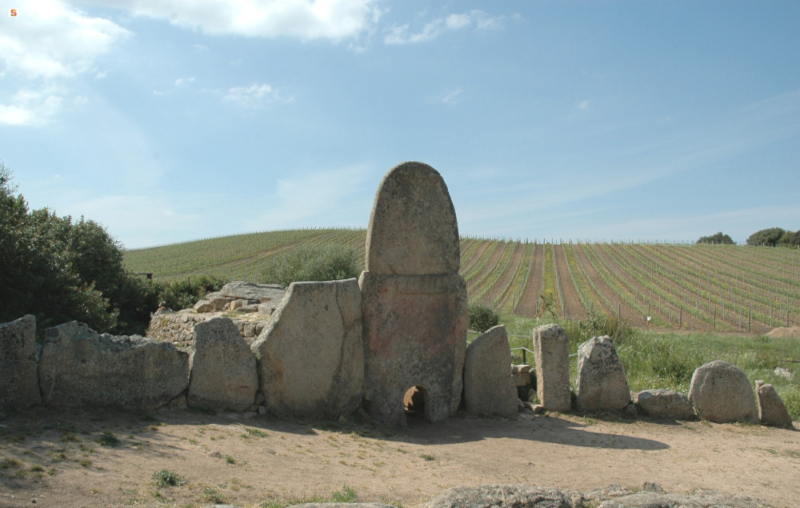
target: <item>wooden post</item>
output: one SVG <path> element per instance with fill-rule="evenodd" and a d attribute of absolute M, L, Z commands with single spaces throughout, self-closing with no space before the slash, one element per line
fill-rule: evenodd
<path fill-rule="evenodd" d="M 752 302 L 749 309 L 748 320 L 748 332 L 751 332 L 752 318 Z"/>
<path fill-rule="evenodd" d="M 589 313 L 592 314 L 593 308 L 593 302 L 594 301 L 590 302 L 590 306 Z"/>
<path fill-rule="evenodd" d="M 723 323 L 725 320 L 725 302 L 723 299 L 722 304 L 722 317 Z"/>
<path fill-rule="evenodd" d="M 716 323 L 717 312 L 717 308 L 715 306 L 714 308 L 713 325 L 713 329 L 715 329 Z"/>
<path fill-rule="evenodd" d="M 526 359 L 526 349 L 523 348 L 522 350 L 522 354 L 523 364 L 527 364 Z"/>
<path fill-rule="evenodd" d="M 618 300 L 617 312 L 618 316 L 618 320 L 622 319 L 621 318 L 620 303 Z"/>
<path fill-rule="evenodd" d="M 682 320 L 683 312 L 683 308 L 681 305 L 680 310 L 680 314 L 679 329 L 682 328 Z"/>

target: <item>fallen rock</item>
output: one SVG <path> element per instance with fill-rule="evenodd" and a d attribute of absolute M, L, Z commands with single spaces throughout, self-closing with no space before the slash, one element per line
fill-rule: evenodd
<path fill-rule="evenodd" d="M 684 394 L 678 392 L 662 389 L 646 390 L 636 393 L 633 401 L 642 413 L 648 416 L 656 418 L 668 418 L 678 420 L 690 420 L 695 418 L 695 413 L 694 408 L 688 397 Z"/>
<path fill-rule="evenodd" d="M 36 344 L 35 337 L 36 321 L 34 315 L 27 315 L 14 321 L 0 324 L 0 408 L 22 408 L 41 404 L 37 371 Z"/>
<path fill-rule="evenodd" d="M 630 393 L 624 368 L 616 352 L 613 341 L 609 336 L 593 337 L 581 345 L 578 351 L 578 366 L 576 400 L 578 409 L 585 412 L 600 411 L 614 411 L 623 410 L 631 402 Z"/>
<path fill-rule="evenodd" d="M 250 348 L 257 356 L 261 391 L 265 396 L 268 409 L 278 415 L 319 418 L 335 418 L 354 412 L 361 404 L 364 375 L 364 352 L 361 321 L 361 295 L 356 279 L 326 282 L 295 282 L 290 285 L 285 297 L 268 325 Z"/>
<path fill-rule="evenodd" d="M 99 334 L 86 325 L 74 321 L 45 330 L 45 337 L 38 370 L 40 387 L 44 404 L 57 408 L 80 407 L 112 407 L 124 409 L 152 410 L 168 403 L 187 388 L 189 373 L 189 355 L 185 352 L 176 350 L 172 344 L 138 336 L 115 336 L 108 334 Z"/>
<path fill-rule="evenodd" d="M 471 342 L 467 348 L 464 370 L 464 398 L 467 413 L 475 415 L 494 415 L 509 418 L 516 416 L 518 400 L 516 387 L 512 378 L 510 364 L 511 354 L 505 325 L 498 325 L 486 331 Z"/>
<path fill-rule="evenodd" d="M 539 401 L 546 409 L 551 411 L 568 412 L 571 408 L 569 370 L 569 339 L 561 325 L 551 324 L 533 328 L 533 341 L 536 372 L 537 394 Z"/>
<path fill-rule="evenodd" d="M 689 393 L 689 399 L 693 404 L 697 413 L 702 419 L 717 423 L 739 422 L 755 422 L 757 414 L 753 390 L 745 373 L 737 367 L 727 362 L 718 360 L 705 364 L 694 371 L 692 378 Z"/>
<path fill-rule="evenodd" d="M 195 348 L 190 361 L 191 370 L 188 394 L 188 406 L 219 411 L 229 410 L 242 412 L 253 405 L 258 387 L 258 379 L 255 357 L 234 323 L 228 318 L 218 317 L 198 324 L 194 327 L 195 337 Z"/>
<path fill-rule="evenodd" d="M 792 372 L 787 369 L 781 367 L 777 367 L 774 369 L 774 373 L 778 376 L 788 380 L 792 380 L 793 376 Z"/>
<path fill-rule="evenodd" d="M 286 291 L 283 286 L 276 284 L 259 284 L 242 281 L 234 281 L 223 286 L 219 292 L 220 295 L 234 299 L 252 300 L 256 303 L 275 302 L 276 306 L 282 301 Z"/>
<path fill-rule="evenodd" d="M 216 311 L 221 311 L 226 310 L 229 306 L 230 302 L 236 298 L 220 295 L 222 294 L 218 292 L 214 292 L 206 295 L 204 299 L 214 305 Z"/>
<path fill-rule="evenodd" d="M 200 300 L 192 307 L 196 312 L 201 313 L 213 312 L 217 310 L 214 304 L 206 300 Z"/>
<path fill-rule="evenodd" d="M 764 425 L 793 429 L 792 419 L 784 403 L 771 384 L 765 384 L 762 380 L 757 380 L 756 383 L 759 408 L 759 421 Z"/>
<path fill-rule="evenodd" d="M 366 508 L 397 508 L 394 506 L 376 502 L 369 502 L 367 503 L 308 503 L 296 505 L 293 505 L 289 508 Z"/>

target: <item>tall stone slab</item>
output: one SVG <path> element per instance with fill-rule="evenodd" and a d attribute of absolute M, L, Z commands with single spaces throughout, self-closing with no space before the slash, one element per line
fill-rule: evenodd
<path fill-rule="evenodd" d="M 34 315 L 27 315 L 12 322 L 0 324 L 0 409 L 8 407 L 26 407 L 40 404 L 41 400 L 38 381 L 35 334 L 36 323 Z"/>
<path fill-rule="evenodd" d="M 483 333 L 470 343 L 467 349 L 464 371 L 464 400 L 467 413 L 475 415 L 493 415 L 509 418 L 516 416 L 518 412 L 518 396 L 510 365 L 511 353 L 505 325 L 498 325 Z"/>
<path fill-rule="evenodd" d="M 280 416 L 323 418 L 336 418 L 354 412 L 361 403 L 364 369 L 361 317 L 361 297 L 356 278 L 346 280 L 323 282 L 296 282 L 291 284 L 268 326 L 251 346 L 258 360 L 259 382 L 269 411 Z"/>
<path fill-rule="evenodd" d="M 463 370 L 466 352 L 467 298 L 465 281 L 458 273 L 460 262 L 460 248 L 455 211 L 444 180 L 434 168 L 418 162 L 406 162 L 391 169 L 384 177 L 376 194 L 367 234 L 365 270 L 360 277 L 365 366 L 364 393 L 365 408 L 374 417 L 388 424 L 406 425 L 403 398 L 406 391 L 416 385 L 425 397 L 425 418 L 432 423 L 456 413 L 461 399 Z"/>
<path fill-rule="evenodd" d="M 564 329 L 555 323 L 538 327 L 533 330 L 533 339 L 537 386 L 537 394 L 539 401 L 546 410 L 562 412 L 567 412 L 571 409 L 569 349 L 569 339 Z"/>
<path fill-rule="evenodd" d="M 578 353 L 578 371 L 576 383 L 576 400 L 578 410 L 583 412 L 606 411 L 615 411 L 624 409 L 631 401 L 630 393 L 624 368 L 618 356 L 612 339 L 608 336 L 603 336 L 590 339 L 579 346 Z"/>

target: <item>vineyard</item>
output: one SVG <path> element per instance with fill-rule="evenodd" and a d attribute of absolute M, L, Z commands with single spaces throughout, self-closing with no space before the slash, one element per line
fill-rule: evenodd
<path fill-rule="evenodd" d="M 673 329 L 767 332 L 771 327 L 800 325 L 800 251 L 793 249 L 700 244 L 592 243 L 538 243 L 475 238 L 461 238 L 461 274 L 466 280 L 470 302 L 483 304 L 504 315 L 582 319 L 593 313 L 619 317 L 634 326 Z M 363 260 L 366 231 L 353 229 L 307 229 L 237 235 L 144 249 L 125 251 L 125 261 L 131 272 L 152 273 L 155 278 L 177 279 L 206 274 L 229 280 L 261 281 L 261 272 L 272 256 L 299 246 L 336 244 L 351 246 Z"/>

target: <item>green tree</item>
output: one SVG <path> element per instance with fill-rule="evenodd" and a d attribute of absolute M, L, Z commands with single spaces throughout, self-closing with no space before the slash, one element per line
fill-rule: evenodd
<path fill-rule="evenodd" d="M 713 235 L 701 237 L 697 242 L 699 244 L 703 243 L 710 244 L 724 244 L 731 245 L 736 244 L 729 235 L 719 232 Z"/>
<path fill-rule="evenodd" d="M 750 235 L 747 240 L 747 245 L 756 246 L 776 246 L 786 232 L 786 231 L 781 228 L 776 227 L 772 228 L 764 229 Z"/>

